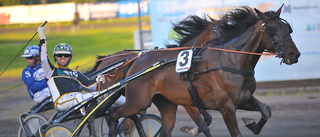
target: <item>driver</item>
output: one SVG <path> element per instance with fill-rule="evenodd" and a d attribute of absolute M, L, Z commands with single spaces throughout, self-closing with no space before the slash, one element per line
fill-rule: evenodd
<path fill-rule="evenodd" d="M 28 64 L 28 66 L 23 70 L 22 75 L 22 79 L 26 85 L 27 87 L 28 92 L 30 96 L 36 103 L 40 103 L 41 102 L 45 99 L 51 96 L 45 79 L 43 70 L 40 62 L 39 51 L 39 47 L 36 45 L 32 45 L 28 47 L 27 47 L 22 56 L 23 57 L 25 57 Z"/>
<path fill-rule="evenodd" d="M 97 82 L 105 81 L 104 77 L 98 76 L 96 80 L 92 79 L 88 79 L 88 78 L 78 71 L 72 70 L 68 66 L 72 58 L 73 52 L 71 46 L 65 43 L 61 43 L 57 45 L 54 49 L 53 53 L 54 59 L 57 65 L 53 66 L 47 57 L 47 44 L 45 34 L 44 32 L 45 28 L 40 26 L 39 25 L 38 30 L 40 41 L 39 46 L 41 46 L 40 54 L 41 56 L 41 62 L 43 66 L 44 73 L 47 80 L 48 86 L 50 90 L 55 107 L 59 109 L 66 110 L 88 98 L 98 93 L 95 91 Z M 86 113 L 84 108 L 81 108 L 82 115 L 85 115 Z M 81 91 L 83 89 L 89 93 L 82 94 Z"/>

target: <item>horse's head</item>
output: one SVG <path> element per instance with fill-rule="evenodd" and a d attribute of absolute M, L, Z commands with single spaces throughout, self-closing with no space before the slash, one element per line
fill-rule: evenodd
<path fill-rule="evenodd" d="M 263 13 L 256 9 L 255 10 L 258 15 L 262 21 L 262 25 L 263 29 L 264 37 L 263 36 L 264 41 L 263 43 L 266 50 L 275 52 L 276 53 L 276 57 L 281 58 L 283 58 L 283 62 L 289 65 L 293 64 L 298 62 L 298 59 L 300 55 L 300 53 L 297 48 L 290 35 L 293 31 L 289 23 L 285 20 L 281 18 L 280 17 L 281 10 L 283 5 L 277 10 L 277 12 L 270 11 L 265 13 Z"/>

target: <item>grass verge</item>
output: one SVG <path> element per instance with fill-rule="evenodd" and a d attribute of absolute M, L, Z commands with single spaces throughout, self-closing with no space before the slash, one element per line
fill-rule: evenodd
<path fill-rule="evenodd" d="M 105 55 L 126 49 L 133 49 L 133 32 L 138 29 L 138 25 L 127 25 L 128 23 L 137 22 L 137 18 L 118 18 L 120 19 L 88 21 L 84 21 L 81 25 L 110 24 L 120 24 L 122 23 L 126 25 L 120 26 L 101 28 L 102 27 L 96 28 L 81 29 L 74 33 L 68 30 L 59 33 L 55 31 L 46 31 L 46 36 L 48 44 L 48 56 L 51 62 L 55 64 L 53 60 L 52 53 L 55 46 L 60 43 L 68 43 L 73 49 L 74 55 L 72 59 L 71 63 L 69 67 L 74 68 L 79 65 L 85 64 L 85 63 L 96 60 L 96 55 Z M 4 34 L 0 34 L 0 71 L 2 72 L 7 65 L 8 65 L 24 46 L 35 33 L 38 25 L 31 24 L 29 25 L 25 25 L 19 26 L 15 25 L 7 26 L 0 26 L 0 32 L 2 28 L 3 29 L 24 28 L 30 27 L 35 30 L 31 32 L 19 32 Z M 21 54 L 17 56 L 16 60 L 11 64 L 7 70 L 3 73 L 1 77 L 20 77 L 22 71 L 27 65 L 25 58 L 22 58 L 23 50 Z M 31 41 L 29 45 L 38 45 L 39 41 L 39 37 L 35 35 L 35 38 Z M 71 25 L 71 23 L 61 23 L 65 26 Z M 148 22 L 148 17 L 144 17 L 143 20 Z M 85 66 L 85 67 L 89 67 L 94 64 Z M 49 23 L 48 26 L 55 25 Z"/>

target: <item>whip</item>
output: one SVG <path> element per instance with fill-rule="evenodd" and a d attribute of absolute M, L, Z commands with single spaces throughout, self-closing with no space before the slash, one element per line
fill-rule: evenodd
<path fill-rule="evenodd" d="M 7 66 L 7 67 L 1 72 L 0 77 L 5 71 L 13 62 L 20 54 L 30 42 L 38 33 L 37 31 L 33 36 L 26 44 L 15 57 Z M 43 27 L 47 22 L 46 20 L 41 26 Z"/>

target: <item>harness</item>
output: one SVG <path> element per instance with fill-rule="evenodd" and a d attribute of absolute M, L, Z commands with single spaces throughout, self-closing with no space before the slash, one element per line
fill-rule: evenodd
<path fill-rule="evenodd" d="M 188 85 L 188 90 L 192 100 L 193 104 L 197 107 L 203 109 L 207 109 L 203 104 L 201 100 L 199 98 L 198 93 L 195 87 L 193 87 L 192 82 L 194 79 L 193 68 L 194 70 L 195 66 L 196 63 L 201 61 L 201 53 L 205 50 L 207 49 L 203 48 L 193 48 L 193 55 L 192 62 L 193 62 L 189 71 L 182 73 L 180 73 L 180 80 L 182 80 L 187 81 Z"/>
<path fill-rule="evenodd" d="M 287 41 L 293 39 L 290 37 L 290 35 L 293 31 L 290 25 L 285 19 L 278 17 L 280 16 L 275 16 L 271 18 L 270 18 L 265 21 L 262 20 L 262 24 L 261 26 L 263 27 L 262 31 L 265 32 L 267 32 L 270 40 L 274 48 L 276 55 L 276 57 L 281 58 L 283 58 L 281 62 L 280 61 L 280 65 L 284 60 L 283 56 L 285 55 L 283 54 L 284 48 L 284 43 Z M 274 36 L 275 34 L 274 28 L 270 25 L 272 24 L 266 24 L 272 19 L 278 19 L 278 23 L 280 24 L 282 31 L 282 39 L 276 40 Z M 286 33 L 285 35 L 283 29 L 287 29 L 288 31 L 287 35 Z M 289 27 L 285 27 L 281 22 L 282 22 Z M 285 38 L 286 36 L 289 36 L 286 40 Z M 263 35 L 265 34 L 264 32 Z"/>
<path fill-rule="evenodd" d="M 291 39 L 291 36 L 286 39 L 284 38 L 289 35 L 293 32 L 293 31 L 290 25 L 286 20 L 279 17 L 280 16 L 276 16 L 274 17 L 269 19 L 264 22 L 263 20 L 262 23 L 263 38 L 266 31 L 267 33 L 276 53 L 276 57 L 280 58 L 284 56 L 283 52 L 284 50 L 284 44 L 286 41 Z M 203 109 L 208 109 L 204 107 L 202 102 L 199 98 L 197 91 L 192 85 L 192 80 L 194 80 L 194 75 L 197 75 L 212 71 L 220 70 L 236 74 L 247 77 L 255 75 L 254 74 L 254 70 L 252 71 L 247 71 L 239 69 L 223 66 L 221 62 L 221 58 L 220 58 L 222 50 L 219 50 L 218 59 L 219 66 L 214 68 L 207 69 L 197 72 L 193 71 L 195 67 L 195 63 L 192 64 L 191 69 L 187 72 L 181 74 L 180 77 L 181 80 L 186 80 L 188 83 L 188 90 L 190 94 L 193 104 L 197 107 Z M 280 24 L 282 31 L 282 39 L 276 40 L 274 36 L 275 34 L 273 27 L 269 24 L 270 25 L 266 25 L 270 19 L 279 19 L 278 23 Z M 212 33 L 210 36 L 210 40 L 203 42 L 201 45 L 213 43 L 213 44 L 217 44 L 218 43 L 217 39 L 221 38 L 221 35 L 219 31 L 217 31 L 217 28 L 214 24 L 212 27 Z M 204 47 L 200 46 L 201 49 L 197 48 L 193 48 L 194 50 L 194 61 L 192 62 L 199 62 L 201 59 L 201 55 L 202 51 L 206 50 L 208 48 L 202 48 Z M 285 34 L 284 33 L 283 29 L 287 29 L 289 33 Z M 289 27 L 284 26 L 281 22 L 282 22 Z M 221 45 L 221 49 L 223 49 L 223 42 Z M 281 64 L 283 61 L 282 59 Z"/>
<path fill-rule="evenodd" d="M 249 71 L 238 69 L 233 68 L 225 66 L 222 65 L 220 56 L 222 51 L 219 51 L 218 58 L 219 67 L 212 68 L 203 70 L 198 72 L 194 72 L 191 74 L 196 75 L 197 75 L 205 73 L 211 71 L 220 70 L 232 73 L 237 74 L 244 76 L 252 76 L 254 75 L 254 71 Z"/>
<path fill-rule="evenodd" d="M 180 73 L 180 80 L 182 80 L 187 81 L 188 85 L 188 90 L 192 100 L 193 104 L 194 105 L 199 108 L 202 109 L 209 109 L 205 107 L 202 102 L 199 98 L 198 93 L 195 87 L 193 87 L 192 82 L 192 80 L 195 80 L 195 75 L 197 75 L 202 74 L 207 72 L 212 71 L 220 70 L 232 73 L 241 75 L 246 77 L 255 75 L 254 74 L 254 71 L 247 71 L 233 68 L 224 66 L 222 65 L 220 57 L 222 51 L 219 51 L 218 57 L 219 67 L 215 67 L 213 68 L 207 69 L 197 72 L 194 71 L 194 69 L 197 63 L 201 61 L 201 53 L 205 50 L 207 50 L 208 49 L 203 47 L 199 48 L 193 48 L 193 53 L 194 55 L 192 59 L 192 64 L 190 70 L 184 73 Z M 223 43 L 221 47 L 222 49 L 223 45 Z"/>

